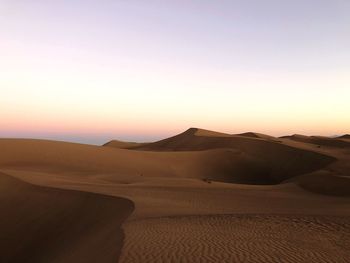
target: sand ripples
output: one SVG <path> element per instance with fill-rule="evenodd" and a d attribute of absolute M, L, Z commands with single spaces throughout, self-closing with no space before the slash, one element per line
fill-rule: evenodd
<path fill-rule="evenodd" d="M 211 216 L 200 216 L 178 217 L 148 219 L 130 222 L 124 225 L 126 238 L 120 262 L 294 262 L 349 262 L 350 256 L 350 219 L 341 218 L 311 217 L 294 217 L 251 215 L 242 216 L 226 215 L 215 215 Z"/>

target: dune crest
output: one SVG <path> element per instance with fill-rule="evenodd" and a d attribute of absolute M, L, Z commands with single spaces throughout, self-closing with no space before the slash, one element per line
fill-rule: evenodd
<path fill-rule="evenodd" d="M 107 146 L 117 148 L 124 149 L 128 149 L 130 148 L 142 146 L 144 143 L 131 142 L 127 142 L 118 140 L 112 140 L 102 145 L 103 146 Z"/>
<path fill-rule="evenodd" d="M 244 132 L 246 133 L 237 134 L 235 135 L 239 136 L 255 138 L 259 138 L 263 139 L 272 140 L 278 141 L 278 138 L 268 135 L 260 133 L 252 132 Z"/>

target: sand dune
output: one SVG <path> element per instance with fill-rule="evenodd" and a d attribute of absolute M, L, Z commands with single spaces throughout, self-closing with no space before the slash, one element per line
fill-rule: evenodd
<path fill-rule="evenodd" d="M 200 130 L 192 128 L 183 133 L 167 139 L 137 147 L 134 149 L 153 151 L 199 151 L 211 149 L 234 149 L 248 156 L 253 160 L 261 164 L 259 168 L 262 180 L 257 183 L 277 183 L 296 175 L 313 171 L 319 169 L 328 165 L 336 160 L 335 158 L 322 154 L 293 147 L 269 140 L 239 136 L 202 136 Z"/>
<path fill-rule="evenodd" d="M 279 141 L 278 138 L 264 134 L 253 132 L 244 132 L 246 133 L 237 134 L 235 135 L 247 137 L 258 138 L 270 140 Z"/>
<path fill-rule="evenodd" d="M 159 151 L 129 150 L 69 143 L 37 140 L 0 140 L 0 147 L 6 151 L 6 155 L 0 155 L 0 167 L 26 167 L 26 169 L 53 170 L 57 171 L 67 169 L 88 173 L 93 172 L 110 172 L 131 175 L 169 177 L 181 177 L 206 179 L 227 182 L 258 184 L 272 184 L 281 182 L 294 176 L 320 169 L 336 160 L 329 156 L 259 139 L 239 137 L 229 137 L 199 136 L 187 131 L 183 134 L 152 144 L 146 145 L 137 149 L 159 149 L 164 150 L 168 148 L 189 149 L 188 151 L 167 152 Z M 195 151 L 198 147 L 202 151 Z"/>
<path fill-rule="evenodd" d="M 185 132 L 191 134 L 192 134 L 196 136 L 209 137 L 231 137 L 231 135 L 226 133 L 218 132 L 204 129 L 194 128 L 190 128 Z"/>
<path fill-rule="evenodd" d="M 350 153 L 346 147 L 319 146 L 309 142 L 309 137 L 301 135 L 302 141 L 288 138 L 275 138 L 254 133 L 233 135 L 192 128 L 181 134 L 155 143 L 136 144 L 112 141 L 104 146 L 97 146 L 41 140 L 9 139 L 0 139 L 0 169 L 4 174 L 0 174 L 0 210 L 4 215 L 0 224 L 1 262 L 117 262 L 121 250 L 120 262 L 236 262 L 347 262 L 349 241 L 350 212 L 349 197 Z M 125 239 L 122 246 L 123 234 L 120 227 L 124 220 Z"/>
<path fill-rule="evenodd" d="M 143 143 L 131 142 L 126 142 L 117 140 L 113 140 L 104 144 L 103 146 L 115 147 L 116 148 L 127 149 L 135 147 L 138 147 L 143 145 Z"/>
<path fill-rule="evenodd" d="M 1 213 L 0 236 L 0 254 L 1 262 L 86 262 L 116 262 L 119 256 L 124 235 L 121 229 L 121 224 L 132 211 L 133 203 L 126 199 L 81 192 L 41 187 L 28 184 L 1 173 L 0 178 L 0 209 Z"/>
<path fill-rule="evenodd" d="M 341 139 L 346 138 L 346 137 L 340 138 L 342 137 L 334 138 L 319 136 L 307 136 L 295 134 L 295 135 L 281 137 L 281 138 L 288 139 L 301 142 L 313 144 L 320 146 L 318 147 L 325 146 L 332 147 L 345 148 L 350 147 L 350 142 Z"/>
<path fill-rule="evenodd" d="M 350 139 L 350 134 L 346 134 L 344 135 L 337 137 L 339 138 L 346 139 Z"/>

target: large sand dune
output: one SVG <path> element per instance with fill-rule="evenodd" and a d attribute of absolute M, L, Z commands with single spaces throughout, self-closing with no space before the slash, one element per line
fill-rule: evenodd
<path fill-rule="evenodd" d="M 271 184 L 278 183 L 295 176 L 320 169 L 335 161 L 333 157 L 326 155 L 260 139 L 229 136 L 231 137 L 217 136 L 196 136 L 191 130 L 180 135 L 169 139 L 144 146 L 137 147 L 138 150 L 117 149 L 112 147 L 101 147 L 59 142 L 36 140 L 0 140 L 0 146 L 7 154 L 0 157 L 0 166 L 7 167 L 26 167 L 54 170 L 68 169 L 83 172 L 110 172 L 122 174 L 146 176 L 157 176 L 197 178 L 227 182 L 257 184 Z M 175 149 L 179 151 L 162 152 L 167 149 Z M 157 151 L 150 151 L 154 147 Z"/>
<path fill-rule="evenodd" d="M 313 171 L 326 166 L 336 160 L 330 156 L 289 146 L 277 141 L 271 140 L 270 138 L 252 137 L 216 134 L 201 129 L 191 128 L 183 133 L 173 137 L 164 140 L 135 147 L 132 149 L 158 151 L 201 151 L 211 149 L 233 149 L 238 153 L 235 159 L 244 158 L 237 162 L 241 165 L 247 164 L 253 171 L 243 176 L 248 179 L 252 174 L 253 179 L 232 182 L 259 183 L 263 184 L 274 183 L 278 183 L 293 176 Z M 234 165 L 232 159 L 226 161 L 236 167 L 240 165 Z"/>
<path fill-rule="evenodd" d="M 345 147 L 322 146 L 288 138 L 278 138 L 252 133 L 233 135 L 192 128 L 181 134 L 158 142 L 139 144 L 117 142 L 99 146 L 40 140 L 10 139 L 0 139 L 0 195 L 1 227 L 0 238 L 2 255 L 0 262 L 116 262 L 121 251 L 120 262 L 348 262 L 350 206 L 349 199 L 350 151 Z M 125 238 L 119 225 L 129 216 L 123 226 Z"/>
<path fill-rule="evenodd" d="M 9 262 L 31 262 L 35 263 L 46 262 L 117 262 L 122 245 L 123 235 L 121 224 L 124 220 L 133 210 L 133 203 L 127 199 L 105 196 L 83 192 L 72 191 L 41 187 L 28 184 L 1 173 L 0 178 L 0 209 L 1 213 L 0 234 L 0 261 L 4 263 Z"/>

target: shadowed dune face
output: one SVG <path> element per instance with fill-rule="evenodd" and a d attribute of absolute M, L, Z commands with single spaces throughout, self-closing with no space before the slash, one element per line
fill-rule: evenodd
<path fill-rule="evenodd" d="M 173 177 L 206 179 L 225 182 L 236 183 L 261 184 L 275 184 L 297 175 L 314 171 L 328 165 L 336 159 L 322 154 L 295 148 L 285 145 L 261 139 L 247 138 L 236 136 L 205 136 L 191 135 L 187 133 L 141 147 L 136 150 L 118 149 L 110 147 L 102 147 L 50 141 L 30 140 L 0 140 L 0 146 L 7 153 L 0 155 L 0 167 L 11 167 L 42 170 L 46 169 L 59 171 L 69 170 L 89 173 L 106 172 L 128 175 L 139 175 L 157 177 Z"/>
<path fill-rule="evenodd" d="M 241 158 L 242 162 L 237 161 L 238 166 L 244 166 L 246 164 L 252 168 L 251 172 L 247 172 L 242 176 L 248 180 L 240 182 L 247 183 L 252 183 L 265 184 L 278 183 L 284 180 L 300 174 L 311 172 L 324 167 L 337 160 L 330 156 L 285 145 L 278 142 L 255 137 L 233 136 L 216 136 L 212 134 L 210 136 L 206 136 L 207 133 L 197 129 L 191 128 L 185 132 L 176 136 L 156 142 L 147 144 L 133 148 L 138 150 L 159 151 L 201 151 L 211 149 L 221 149 L 219 148 L 234 149 L 248 158 Z M 231 164 L 237 167 L 232 160 Z M 239 156 L 236 160 L 240 160 Z"/>
<path fill-rule="evenodd" d="M 0 173 L 0 210 L 2 214 L 0 221 L 0 261 L 4 263 L 17 262 L 31 262 L 35 263 L 46 262 L 109 262 L 114 263 L 118 260 L 124 236 L 120 226 L 133 209 L 133 203 L 126 199 L 76 191 L 65 190 L 35 186 L 21 181 Z"/>

